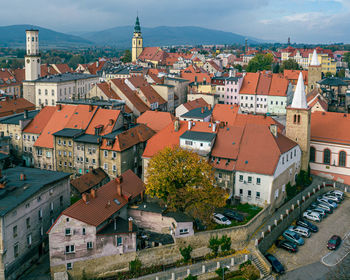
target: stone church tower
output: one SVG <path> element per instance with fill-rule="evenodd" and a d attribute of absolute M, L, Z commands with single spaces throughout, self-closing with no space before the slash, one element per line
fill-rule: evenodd
<path fill-rule="evenodd" d="M 41 74 L 41 56 L 39 50 L 39 40 L 38 36 L 39 30 L 26 30 L 26 44 L 25 67 L 25 80 L 23 83 L 23 97 L 34 104 L 35 104 L 35 85 L 33 81 L 39 78 Z"/>
<path fill-rule="evenodd" d="M 322 65 L 319 63 L 318 56 L 315 48 L 314 50 L 311 62 L 308 68 L 308 92 L 310 92 L 317 88 L 317 81 L 320 81 L 322 78 Z"/>
<path fill-rule="evenodd" d="M 142 37 L 140 24 L 138 16 L 137 16 L 135 25 L 134 30 L 132 41 L 132 62 L 136 62 L 137 59 L 142 52 L 143 50 L 143 41 Z"/>
<path fill-rule="evenodd" d="M 302 72 L 300 72 L 292 103 L 287 109 L 286 124 L 286 136 L 297 143 L 300 147 L 302 151 L 301 164 L 301 170 L 308 171 L 309 158 L 310 150 L 310 133 L 311 119 L 311 108 L 307 104 L 306 96 L 303 79 Z"/>

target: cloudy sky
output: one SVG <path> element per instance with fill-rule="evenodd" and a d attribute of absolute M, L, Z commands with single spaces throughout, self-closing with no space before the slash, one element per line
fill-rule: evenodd
<path fill-rule="evenodd" d="M 12 0 L 1 6 L 0 25 L 25 24 L 33 24 L 63 32 L 72 33 L 83 31 L 95 31 L 113 27 L 134 24 L 136 13 L 140 16 L 141 25 L 149 27 L 162 26 L 197 26 L 233 32 L 247 36 L 252 36 L 267 40 L 273 40 L 285 42 L 290 35 L 292 42 L 317 43 L 345 42 L 350 44 L 350 0 L 199 0 L 74 0 Z"/>

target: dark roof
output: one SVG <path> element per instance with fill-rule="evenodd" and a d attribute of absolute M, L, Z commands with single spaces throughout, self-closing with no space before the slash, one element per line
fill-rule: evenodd
<path fill-rule="evenodd" d="M 167 80 L 170 80 L 182 82 L 188 82 L 189 80 L 181 78 L 175 77 L 166 77 Z"/>
<path fill-rule="evenodd" d="M 85 130 L 79 129 L 65 128 L 61 130 L 54 133 L 53 134 L 54 136 L 65 137 L 73 137 L 83 132 Z"/>
<path fill-rule="evenodd" d="M 6 184 L 4 188 L 0 188 L 0 216 L 3 216 L 10 211 L 16 208 L 20 204 L 24 202 L 31 197 L 36 193 L 48 185 L 61 180 L 65 178 L 69 178 L 70 174 L 68 173 L 58 172 L 38 169 L 22 167 L 17 167 L 13 168 L 2 170 L 2 177 L 0 182 L 6 181 Z M 20 174 L 25 174 L 26 180 L 20 180 Z"/>
<path fill-rule="evenodd" d="M 206 107 L 200 107 L 193 109 L 189 111 L 182 115 L 180 116 L 183 118 L 194 118 L 203 119 L 211 115 L 212 113 L 212 109 L 208 110 L 208 108 Z M 203 113 L 202 111 L 203 108 Z"/>
<path fill-rule="evenodd" d="M 334 86 L 347 86 L 347 82 L 346 84 L 342 79 L 335 77 L 327 77 L 329 78 L 321 79 L 323 80 L 316 82 L 321 85 Z"/>
<path fill-rule="evenodd" d="M 24 115 L 24 113 L 20 113 L 20 114 L 13 115 L 4 117 L 0 119 L 0 123 L 5 124 L 12 124 L 19 125 L 20 120 L 25 120 Z M 40 110 L 33 110 L 35 111 L 30 111 L 29 110 L 27 119 L 32 119 L 38 114 Z"/>
<path fill-rule="evenodd" d="M 155 232 L 148 231 L 144 231 L 144 235 L 148 236 L 147 237 L 146 240 L 150 242 L 155 242 L 159 243 L 163 245 L 169 244 L 173 244 L 174 242 L 173 237 L 169 234 L 163 234 Z"/>
<path fill-rule="evenodd" d="M 105 171 L 101 168 L 97 168 L 75 179 L 70 182 L 73 187 L 77 189 L 80 193 L 83 193 L 98 185 L 109 176 L 104 172 Z"/>
<path fill-rule="evenodd" d="M 4 160 L 10 157 L 8 154 L 0 153 L 0 160 Z"/>
<path fill-rule="evenodd" d="M 128 221 L 120 217 L 119 216 L 116 220 L 116 229 L 114 229 L 114 223 L 113 221 L 111 222 L 106 226 L 97 232 L 97 235 L 111 235 L 125 233 L 129 233 L 129 226 Z M 138 231 L 138 227 L 133 223 L 133 225 L 132 232 L 136 232 Z"/>
<path fill-rule="evenodd" d="M 176 222 L 193 222 L 193 219 L 187 215 L 183 213 L 179 212 L 168 212 L 163 215 L 164 216 L 173 218 Z"/>
<path fill-rule="evenodd" d="M 165 209 L 166 208 L 161 207 L 158 203 L 146 202 L 142 202 L 144 203 L 139 204 L 136 209 L 140 211 L 151 212 L 162 214 Z"/>
<path fill-rule="evenodd" d="M 62 73 L 64 74 L 51 75 L 38 78 L 35 82 L 50 82 L 55 83 L 59 82 L 72 81 L 84 79 L 94 78 L 95 76 L 96 78 L 99 76 L 95 75 L 88 74 L 82 73 Z"/>
<path fill-rule="evenodd" d="M 82 134 L 84 135 L 79 136 L 75 138 L 74 137 L 74 142 L 78 142 L 94 144 L 98 144 L 99 142 L 99 138 L 101 137 L 96 135 Z"/>
<path fill-rule="evenodd" d="M 197 140 L 211 142 L 216 136 L 216 134 L 214 133 L 204 132 L 192 131 L 188 130 L 180 136 L 180 138 L 193 140 Z"/>

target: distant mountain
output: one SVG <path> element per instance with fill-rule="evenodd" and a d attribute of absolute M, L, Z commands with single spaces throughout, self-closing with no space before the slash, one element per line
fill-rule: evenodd
<path fill-rule="evenodd" d="M 37 26 L 29 25 L 13 25 L 9 26 L 0 26 L 0 47 L 14 47 L 25 48 L 25 29 L 39 29 L 39 40 L 40 48 L 72 48 L 87 47 L 95 44 L 90 41 L 77 36 L 58 32 L 52 30 Z"/>
<path fill-rule="evenodd" d="M 144 46 L 159 46 L 182 45 L 218 44 L 244 44 L 246 37 L 234 33 L 191 26 L 177 27 L 161 26 L 152 28 L 143 27 L 141 31 L 144 39 Z M 131 47 L 131 40 L 133 32 L 133 26 L 122 26 L 95 32 L 84 33 L 79 36 L 91 41 L 92 41 L 99 46 L 112 46 L 124 48 Z M 265 42 L 263 40 L 255 39 L 249 37 L 248 40 L 249 44 Z"/>

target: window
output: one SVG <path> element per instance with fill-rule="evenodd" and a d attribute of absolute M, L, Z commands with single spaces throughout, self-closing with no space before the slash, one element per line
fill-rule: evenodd
<path fill-rule="evenodd" d="M 252 181 L 252 177 L 250 176 L 248 176 L 248 183 L 251 183 Z"/>
<path fill-rule="evenodd" d="M 239 194 L 242 195 L 243 195 L 243 189 L 239 189 Z"/>
<path fill-rule="evenodd" d="M 89 159 L 87 158 L 85 158 L 85 162 L 88 163 L 89 163 Z"/>
<path fill-rule="evenodd" d="M 38 214 L 39 219 L 42 219 L 43 216 L 42 209 L 39 209 Z"/>
<path fill-rule="evenodd" d="M 310 147 L 310 162 L 315 162 L 315 159 L 316 151 L 314 147 Z"/>
<path fill-rule="evenodd" d="M 340 151 L 339 156 L 339 166 L 345 167 L 346 165 L 346 153 L 344 151 Z"/>
<path fill-rule="evenodd" d="M 180 235 L 187 234 L 189 233 L 189 231 L 186 227 L 186 229 L 180 229 Z"/>
<path fill-rule="evenodd" d="M 28 236 L 27 234 L 27 243 L 28 247 L 30 247 L 32 243 L 32 237 L 30 233 Z"/>
<path fill-rule="evenodd" d="M 185 140 L 185 145 L 193 145 L 193 142 L 188 140 Z"/>
<path fill-rule="evenodd" d="M 331 154 L 329 149 L 325 149 L 324 152 L 323 159 L 323 163 L 326 164 L 330 164 Z"/>
<path fill-rule="evenodd" d="M 104 152 L 104 157 L 108 157 L 108 151 L 106 149 Z"/>
<path fill-rule="evenodd" d="M 13 236 L 14 238 L 17 237 L 17 226 L 14 226 L 13 229 Z"/>
<path fill-rule="evenodd" d="M 256 198 L 260 199 L 260 192 L 256 192 Z"/>
<path fill-rule="evenodd" d="M 63 205 L 63 196 L 60 196 L 60 207 L 64 206 Z"/>
<path fill-rule="evenodd" d="M 104 170 L 108 170 L 108 164 L 106 163 L 104 163 Z"/>
<path fill-rule="evenodd" d="M 43 231 L 43 227 L 41 225 L 40 230 L 40 236 L 42 237 L 44 233 Z"/>
<path fill-rule="evenodd" d="M 55 94 L 54 89 L 51 90 L 52 96 L 56 95 Z"/>
<path fill-rule="evenodd" d="M 121 246 L 123 243 L 122 237 L 117 237 L 117 246 Z"/>
<path fill-rule="evenodd" d="M 48 91 L 49 90 L 45 89 L 45 95 L 48 95 Z"/>
<path fill-rule="evenodd" d="M 93 242 L 89 241 L 88 243 L 87 241 L 87 249 L 93 249 Z"/>
<path fill-rule="evenodd" d="M 19 252 L 19 247 L 18 243 L 15 243 L 14 248 L 14 256 L 17 257 L 19 253 L 18 250 Z"/>
<path fill-rule="evenodd" d="M 82 228 L 82 235 L 86 235 L 86 228 Z"/>
<path fill-rule="evenodd" d="M 94 159 L 92 159 L 92 164 L 95 164 L 96 160 Z"/>
<path fill-rule="evenodd" d="M 38 95 L 41 95 L 41 89 L 38 89 Z"/>
<path fill-rule="evenodd" d="M 73 264 L 71 263 L 67 263 L 66 266 L 67 271 L 68 270 L 72 270 L 73 268 Z"/>
<path fill-rule="evenodd" d="M 63 145 L 66 146 L 66 140 L 63 140 Z"/>
<path fill-rule="evenodd" d="M 239 175 L 239 181 L 242 182 L 243 180 L 243 175 Z"/>
<path fill-rule="evenodd" d="M 117 154 L 117 152 L 113 151 L 112 154 L 112 158 L 116 158 Z M 135 147 L 135 146 L 134 145 L 134 147 Z"/>
<path fill-rule="evenodd" d="M 117 169 L 116 165 L 113 165 L 113 172 L 116 172 L 117 170 Z"/>
<path fill-rule="evenodd" d="M 248 190 L 248 195 L 250 198 L 251 194 L 251 190 Z"/>
<path fill-rule="evenodd" d="M 67 245 L 65 250 L 66 254 L 73 253 L 75 252 L 75 246 L 73 245 Z"/>
<path fill-rule="evenodd" d="M 27 218 L 26 219 L 26 226 L 28 230 L 30 227 L 30 217 L 29 217 Z"/>
<path fill-rule="evenodd" d="M 259 185 L 261 184 L 261 178 L 257 178 L 256 180 L 256 184 Z"/>
<path fill-rule="evenodd" d="M 50 202 L 50 211 L 53 212 L 54 208 L 53 202 Z"/>

